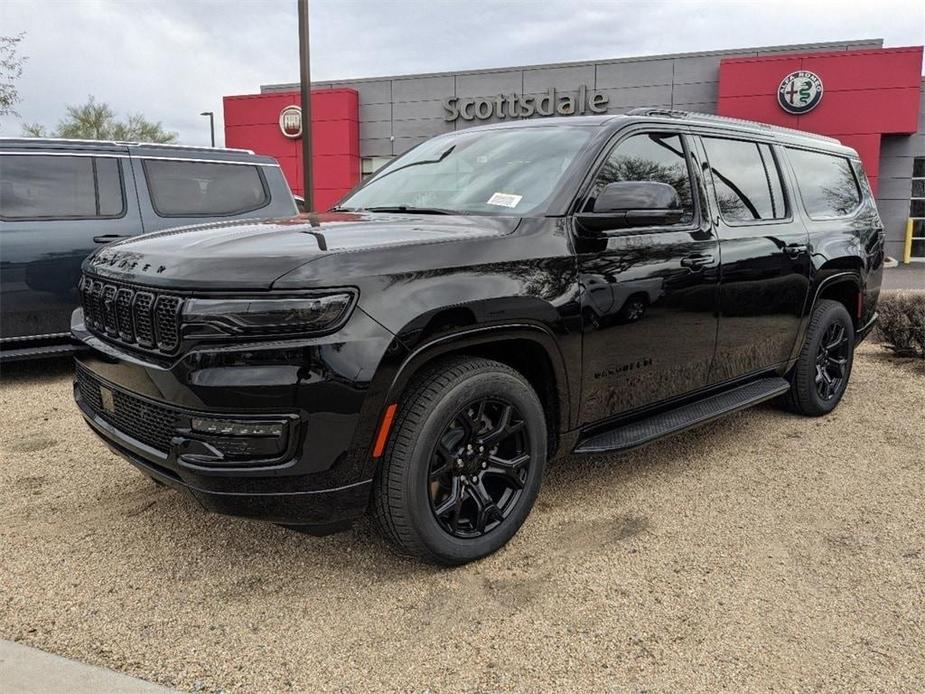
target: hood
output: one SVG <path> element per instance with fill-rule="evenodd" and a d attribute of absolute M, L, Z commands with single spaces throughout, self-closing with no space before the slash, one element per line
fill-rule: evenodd
<path fill-rule="evenodd" d="M 516 228 L 520 218 L 514 217 L 365 213 L 327 213 L 318 215 L 303 214 L 293 218 L 226 222 L 184 227 L 149 233 L 104 247 L 85 261 L 84 269 L 101 277 L 152 286 L 209 290 L 269 289 L 276 279 L 304 263 L 325 255 L 378 249 L 388 247 L 448 242 L 458 240 L 506 235 Z"/>

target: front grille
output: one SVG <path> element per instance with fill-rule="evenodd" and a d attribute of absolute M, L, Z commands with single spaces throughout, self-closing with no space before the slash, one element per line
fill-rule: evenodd
<path fill-rule="evenodd" d="M 166 454 L 170 447 L 170 441 L 176 434 L 175 427 L 178 411 L 132 395 L 117 389 L 108 387 L 87 370 L 78 366 L 76 372 L 76 378 L 79 391 L 83 400 L 96 415 L 123 433 L 153 448 Z M 104 407 L 102 388 L 106 388 L 112 396 L 112 410 Z"/>
<path fill-rule="evenodd" d="M 125 284 L 93 278 L 85 275 L 81 282 L 81 293 L 86 325 L 91 332 L 121 343 L 167 354 L 175 353 L 180 343 L 180 315 L 182 300 L 176 296 L 141 290 Z"/>

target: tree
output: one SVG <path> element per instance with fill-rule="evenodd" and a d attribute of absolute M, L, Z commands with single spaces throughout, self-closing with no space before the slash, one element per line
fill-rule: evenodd
<path fill-rule="evenodd" d="M 0 36 L 0 116 L 7 115 L 18 115 L 13 107 L 21 100 L 15 81 L 21 77 L 24 63 L 26 58 L 18 54 L 19 44 L 25 36 L 24 32 L 11 36 Z"/>
<path fill-rule="evenodd" d="M 78 105 L 67 105 L 66 110 L 66 117 L 58 123 L 57 129 L 50 136 L 71 139 L 85 139 L 169 143 L 176 142 L 177 133 L 164 130 L 160 122 L 147 121 L 142 114 L 130 114 L 125 120 L 118 120 L 114 112 L 108 104 L 96 102 L 94 97 L 90 95 L 86 103 Z M 45 137 L 49 135 L 42 125 L 34 123 L 23 125 L 24 135 L 36 137 Z"/>

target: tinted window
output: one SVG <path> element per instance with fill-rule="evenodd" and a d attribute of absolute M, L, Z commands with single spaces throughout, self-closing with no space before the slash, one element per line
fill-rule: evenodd
<path fill-rule="evenodd" d="M 97 158 L 96 163 L 96 173 L 98 196 L 99 212 L 100 216 L 115 216 L 122 214 L 124 203 L 120 170 L 120 162 L 114 158 Z"/>
<path fill-rule="evenodd" d="M 525 216 L 547 205 L 567 170 L 594 132 L 587 127 L 559 126 L 466 131 L 434 138 L 416 147 L 381 169 L 362 187 L 341 203 L 341 207 L 347 209 L 395 210 L 400 207 L 427 208 L 466 213 Z"/>
<path fill-rule="evenodd" d="M 727 221 L 738 222 L 779 219 L 787 216 L 780 175 L 773 153 L 768 145 L 744 141 L 704 137 L 703 141 L 711 171 L 720 212 Z"/>
<path fill-rule="evenodd" d="M 258 167 L 249 165 L 157 160 L 144 160 L 144 166 L 149 190 L 155 210 L 159 216 L 219 216 L 236 214 L 258 209 L 269 203 L 269 197 Z"/>
<path fill-rule="evenodd" d="M 93 218 L 120 216 L 124 210 L 124 199 L 120 170 L 121 164 L 118 158 L 78 156 L 4 155 L 0 159 L 0 216 L 7 219 Z"/>
<path fill-rule="evenodd" d="M 694 216 L 693 198 L 690 175 L 681 139 L 679 135 L 652 133 L 632 136 L 620 143 L 609 156 L 598 175 L 592 190 L 589 208 L 593 207 L 593 200 L 605 185 L 616 182 L 637 181 L 654 181 L 668 184 L 674 187 L 679 196 L 684 214 L 681 223 L 690 223 Z"/>
<path fill-rule="evenodd" d="M 805 208 L 811 218 L 821 218 L 847 215 L 857 208 L 860 203 L 860 194 L 857 182 L 848 158 L 803 150 L 787 149 L 794 170 Z"/>

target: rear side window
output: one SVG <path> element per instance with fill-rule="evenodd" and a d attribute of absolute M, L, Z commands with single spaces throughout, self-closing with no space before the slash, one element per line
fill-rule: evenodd
<path fill-rule="evenodd" d="M 143 162 L 149 191 L 155 212 L 162 217 L 227 216 L 256 210 L 269 204 L 269 196 L 262 174 L 257 166 L 237 164 L 148 159 Z"/>
<path fill-rule="evenodd" d="M 788 149 L 788 153 L 807 214 L 812 218 L 822 218 L 847 216 L 859 207 L 861 198 L 857 180 L 848 159 L 840 156 L 795 149 Z"/>
<path fill-rule="evenodd" d="M 88 219 L 121 217 L 125 211 L 125 206 L 120 159 L 110 157 L 30 155 L 1 155 L 0 160 L 0 218 L 11 220 Z"/>
<path fill-rule="evenodd" d="M 771 148 L 767 144 L 737 140 L 703 137 L 703 142 L 711 170 L 718 205 L 723 218 L 730 223 L 782 219 L 787 217 L 787 208 L 784 198 L 780 172 Z"/>

